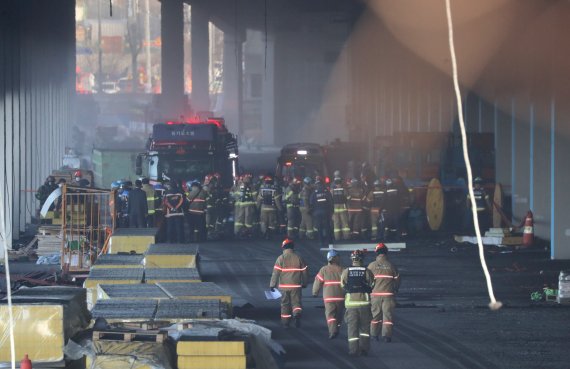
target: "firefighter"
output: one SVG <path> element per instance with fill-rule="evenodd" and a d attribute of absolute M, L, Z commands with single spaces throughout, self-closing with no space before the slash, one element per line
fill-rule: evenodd
<path fill-rule="evenodd" d="M 146 228 L 146 216 L 148 213 L 148 205 L 146 193 L 142 189 L 142 181 L 137 179 L 135 182 L 135 188 L 130 191 L 128 197 L 128 210 L 129 228 Z"/>
<path fill-rule="evenodd" d="M 308 280 L 308 267 L 304 260 L 298 254 L 294 252 L 294 241 L 287 237 L 282 243 L 283 253 L 276 260 L 270 283 L 270 290 L 275 292 L 275 288 L 279 288 L 282 295 L 281 300 L 281 322 L 285 327 L 289 327 L 292 317 L 295 321 L 295 325 L 298 329 L 301 325 L 302 305 L 301 299 L 302 297 L 302 288 L 305 288 Z"/>
<path fill-rule="evenodd" d="M 245 192 L 242 198 L 242 205 L 244 213 L 245 220 L 244 225 L 246 229 L 247 233 L 250 237 L 254 234 L 258 224 L 259 224 L 259 217 L 256 204 L 257 192 L 253 189 L 252 178 L 253 178 L 251 174 L 244 175 Z"/>
<path fill-rule="evenodd" d="M 348 210 L 349 224 L 352 239 L 360 239 L 362 235 L 362 231 L 366 230 L 364 223 L 364 210 L 363 205 L 366 195 L 362 186 L 358 179 L 352 178 L 347 198 L 348 204 Z"/>
<path fill-rule="evenodd" d="M 405 184 L 404 179 L 400 176 L 396 176 L 393 180 L 394 186 L 398 191 L 399 214 L 398 217 L 398 227 L 399 233 L 402 237 L 406 237 L 408 233 L 408 219 L 412 203 L 412 193 Z"/>
<path fill-rule="evenodd" d="M 261 232 L 266 239 L 269 239 L 271 235 L 277 231 L 278 222 L 277 213 L 278 211 L 282 211 L 281 200 L 281 195 L 274 185 L 272 176 L 266 176 L 264 179 L 264 183 L 260 188 L 257 200 L 257 208 L 260 214 L 260 220 Z"/>
<path fill-rule="evenodd" d="M 235 185 L 231 188 L 231 196 L 233 204 L 234 214 L 234 235 L 237 237 L 241 237 L 245 231 L 245 213 L 241 202 L 245 195 L 245 184 L 242 176 L 237 178 Z"/>
<path fill-rule="evenodd" d="M 40 202 L 40 209 L 42 208 L 45 202 L 51 193 L 58 188 L 58 186 L 55 182 L 55 177 L 51 176 L 48 176 L 45 181 L 39 188 L 35 196 Z M 54 206 L 52 203 L 49 210 L 53 210 Z"/>
<path fill-rule="evenodd" d="M 285 195 L 288 191 L 294 179 L 294 178 L 283 177 L 279 180 L 277 177 L 275 187 L 279 196 L 280 204 L 280 208 L 279 206 L 277 212 L 278 234 L 287 234 L 287 223 L 288 225 L 287 210 L 285 200 Z"/>
<path fill-rule="evenodd" d="M 348 212 L 346 203 L 347 201 L 347 192 L 342 182 L 342 178 L 340 176 L 340 172 L 336 171 L 335 176 L 331 190 L 332 190 L 332 194 L 334 207 L 333 222 L 335 240 L 346 240 L 350 239 L 350 229 L 348 221 Z"/>
<path fill-rule="evenodd" d="M 149 179 L 145 177 L 140 178 L 142 185 L 142 190 L 146 193 L 147 205 L 147 214 L 146 221 L 147 227 L 154 227 L 155 223 L 155 216 L 157 205 L 157 196 L 156 192 L 154 188 L 150 183 Z"/>
<path fill-rule="evenodd" d="M 490 198 L 486 192 L 483 186 L 483 179 L 480 177 L 476 177 L 473 181 L 473 191 L 476 205 L 477 215 L 479 223 L 479 228 L 482 234 L 483 233 L 490 228 L 491 222 L 491 215 L 490 211 L 491 207 Z M 467 214 L 467 219 L 469 220 L 470 228 L 474 230 L 474 227 L 472 219 L 471 213 Z M 470 196 L 468 192 L 467 197 L 467 206 L 470 211 L 471 205 Z"/>
<path fill-rule="evenodd" d="M 206 203 L 207 193 L 198 181 L 193 181 L 187 185 L 189 192 L 186 197 L 188 212 L 188 226 L 190 233 L 190 241 L 194 240 L 196 242 L 205 240 L 206 236 Z"/>
<path fill-rule="evenodd" d="M 372 313 L 371 330 L 371 334 L 378 342 L 380 331 L 385 342 L 391 342 L 393 323 L 393 314 L 396 304 L 394 296 L 398 291 L 401 279 L 397 269 L 387 258 L 388 249 L 384 243 L 379 243 L 375 249 L 377 255 L 376 260 L 369 264 L 368 269 L 373 273 L 375 282 L 371 295 L 371 307 Z"/>
<path fill-rule="evenodd" d="M 334 209 L 332 196 L 326 187 L 325 187 L 320 178 L 317 178 L 315 185 L 315 190 L 311 196 L 310 201 L 310 208 L 316 230 L 321 247 L 325 247 L 332 242 L 332 234 L 330 225 Z"/>
<path fill-rule="evenodd" d="M 205 176 L 203 184 L 203 190 L 207 193 L 206 200 L 206 207 L 205 220 L 207 235 L 208 239 L 212 238 L 214 234 L 216 223 L 217 214 L 216 201 L 217 194 L 215 191 L 215 178 L 211 173 Z"/>
<path fill-rule="evenodd" d="M 284 201 L 286 205 L 287 217 L 287 236 L 290 238 L 297 238 L 299 231 L 299 227 L 301 220 L 301 215 L 299 207 L 300 205 L 300 182 L 297 178 L 293 178 L 293 179 L 285 194 Z"/>
<path fill-rule="evenodd" d="M 129 195 L 131 190 L 132 182 L 130 181 L 121 181 L 118 193 L 117 206 L 118 204 L 117 212 L 118 222 L 118 226 L 124 228 L 129 227 L 129 220 L 128 213 L 129 209 L 128 205 L 129 199 Z"/>
<path fill-rule="evenodd" d="M 385 200 L 384 207 L 382 211 L 382 215 L 384 223 L 384 237 L 380 241 L 390 240 L 394 238 L 397 240 L 400 234 L 399 227 L 400 206 L 399 191 L 395 186 L 392 179 L 388 178 L 386 182 Z"/>
<path fill-rule="evenodd" d="M 300 203 L 301 222 L 299 228 L 299 237 L 301 238 L 314 239 L 314 229 L 313 218 L 310 209 L 310 197 L 313 191 L 312 179 L 309 177 L 305 177 L 303 181 L 303 186 L 300 194 L 299 205 Z"/>
<path fill-rule="evenodd" d="M 368 193 L 366 201 L 370 209 L 371 240 L 375 240 L 379 238 L 379 229 L 380 217 L 381 211 L 383 207 L 383 203 L 385 195 L 385 190 L 382 181 L 378 179 L 374 181 L 372 190 Z"/>
<path fill-rule="evenodd" d="M 169 243 L 184 243 L 184 213 L 183 209 L 184 201 L 184 195 L 176 182 L 172 182 L 167 186 L 169 187 L 163 199 L 163 206 L 165 209 L 164 213 L 165 215 L 167 226 L 167 238 Z"/>
<path fill-rule="evenodd" d="M 74 172 L 74 185 L 80 187 L 88 187 L 90 184 L 90 182 L 86 179 L 83 178 L 82 173 L 80 170 L 78 170 Z"/>
<path fill-rule="evenodd" d="M 340 264 L 340 256 L 336 250 L 330 250 L 327 254 L 328 265 L 322 267 L 316 276 L 313 285 L 312 293 L 314 297 L 317 297 L 322 286 L 323 288 L 323 297 L 325 308 L 325 316 L 329 332 L 329 339 L 333 339 L 337 337 L 342 320 L 342 316 L 344 309 L 344 292 L 341 286 L 341 275 L 343 270 Z"/>
<path fill-rule="evenodd" d="M 360 250 L 356 250 L 351 254 L 352 266 L 344 270 L 341 277 L 341 285 L 346 292 L 345 299 L 345 320 L 347 324 L 348 333 L 349 355 L 354 356 L 360 355 L 365 356 L 368 354 L 370 343 L 370 325 L 372 319 L 370 305 L 370 293 L 374 286 L 374 276 L 370 270 L 363 266 L 364 253 Z"/>

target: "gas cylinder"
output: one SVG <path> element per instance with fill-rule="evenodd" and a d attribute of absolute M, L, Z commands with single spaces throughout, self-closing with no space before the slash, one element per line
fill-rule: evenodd
<path fill-rule="evenodd" d="M 28 354 L 26 354 L 24 358 L 21 362 L 20 365 L 20 369 L 32 369 L 32 363 L 28 356 Z"/>
<path fill-rule="evenodd" d="M 531 210 L 530 209 L 527 213 L 524 224 L 523 235 L 523 245 L 524 247 L 528 247 L 532 246 L 534 239 L 533 215 L 533 214 Z"/>

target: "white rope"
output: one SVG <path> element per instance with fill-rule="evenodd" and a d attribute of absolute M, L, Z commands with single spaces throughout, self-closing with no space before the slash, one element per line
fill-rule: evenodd
<path fill-rule="evenodd" d="M 468 188 L 470 197 L 473 222 L 476 234 L 480 260 L 485 277 L 490 300 L 489 307 L 493 310 L 497 310 L 502 307 L 502 303 L 497 301 L 494 295 L 492 282 L 488 268 L 486 263 L 477 213 L 477 208 L 474 195 L 473 186 L 473 179 L 471 165 L 469 157 L 465 125 L 463 114 L 463 107 L 458 79 L 457 65 L 453 34 L 453 26 L 452 21 L 450 0 L 445 0 L 446 6 L 448 30 L 450 52 L 452 62 L 453 80 L 458 109 L 458 113 L 462 139 L 463 154 L 466 165 L 467 173 Z"/>
<path fill-rule="evenodd" d="M 2 236 L 2 240 L 4 252 L 5 274 L 8 305 L 9 325 L 10 343 L 11 365 L 11 369 L 15 369 L 16 367 L 14 325 L 13 310 L 12 306 L 11 283 L 9 263 L 9 259 L 7 243 L 8 237 L 12 236 L 7 234 L 5 225 L 6 225 L 5 221 L 4 206 L 0 206 L 0 235 Z"/>

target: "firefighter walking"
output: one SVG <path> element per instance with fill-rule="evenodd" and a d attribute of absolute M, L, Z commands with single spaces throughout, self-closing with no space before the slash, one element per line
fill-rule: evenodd
<path fill-rule="evenodd" d="M 347 199 L 348 203 L 348 211 L 349 223 L 351 234 L 353 239 L 360 239 L 362 234 L 361 232 L 365 230 L 364 221 L 364 212 L 363 203 L 365 199 L 366 195 L 362 186 L 356 178 L 352 179 Z"/>
<path fill-rule="evenodd" d="M 388 249 L 384 243 L 379 243 L 375 249 L 377 255 L 376 260 L 369 264 L 368 269 L 373 273 L 375 282 L 371 295 L 371 308 L 372 312 L 371 331 L 371 335 L 379 342 L 379 334 L 382 333 L 382 337 L 385 342 L 391 342 L 393 326 L 393 313 L 396 306 L 394 295 L 398 291 L 401 280 L 397 268 L 388 260 L 387 255 Z"/>
<path fill-rule="evenodd" d="M 375 180 L 373 188 L 367 195 L 367 201 L 370 207 L 371 238 L 373 241 L 379 238 L 382 233 L 379 232 L 379 227 L 381 211 L 383 207 L 383 203 L 385 194 L 385 190 L 382 184 L 381 180 Z M 383 227 L 383 221 L 382 224 Z"/>
<path fill-rule="evenodd" d="M 284 201 L 285 201 L 287 212 L 287 236 L 290 238 L 296 238 L 299 232 L 299 227 L 301 220 L 301 215 L 299 207 L 300 205 L 300 182 L 296 177 L 292 181 L 290 186 L 286 189 Z"/>
<path fill-rule="evenodd" d="M 344 270 L 341 277 L 341 285 L 346 292 L 345 303 L 345 320 L 347 324 L 348 334 L 349 356 L 355 356 L 360 355 L 367 356 L 370 346 L 370 325 L 372 319 L 370 305 L 370 293 L 374 286 L 374 276 L 370 270 L 363 266 L 363 251 L 357 250 L 351 254 L 352 266 Z"/>
<path fill-rule="evenodd" d="M 331 249 L 327 254 L 328 265 L 322 267 L 319 271 L 314 280 L 312 292 L 313 296 L 317 297 L 321 288 L 323 288 L 323 297 L 325 309 L 325 316 L 329 332 L 329 339 L 333 339 L 337 337 L 342 320 L 342 315 L 344 311 L 344 292 L 341 286 L 341 282 L 342 268 L 340 264 L 340 257 L 337 251 Z"/>
<path fill-rule="evenodd" d="M 278 219 L 278 212 L 282 211 L 281 202 L 281 195 L 277 190 L 273 184 L 273 178 L 267 175 L 264 179 L 264 185 L 260 188 L 257 200 L 257 205 L 260 215 L 260 220 L 261 232 L 267 240 L 268 238 L 277 231 Z"/>
<path fill-rule="evenodd" d="M 314 239 L 314 227 L 313 218 L 310 209 L 310 198 L 313 191 L 312 180 L 310 177 L 305 177 L 303 181 L 303 186 L 300 195 L 300 204 L 301 222 L 299 228 L 299 234 L 300 238 Z"/>
<path fill-rule="evenodd" d="M 306 263 L 299 255 L 294 252 L 294 240 L 287 238 L 282 243 L 283 253 L 276 260 L 270 283 L 270 288 L 273 292 L 277 287 L 282 294 L 281 301 L 281 322 L 286 327 L 290 326 L 291 319 L 295 319 L 295 325 L 298 329 L 301 325 L 302 305 L 302 288 L 305 288 L 308 280 L 308 268 Z"/>
<path fill-rule="evenodd" d="M 332 188 L 331 187 L 334 207 L 333 219 L 334 235 L 335 240 L 346 240 L 350 239 L 350 229 L 348 219 L 348 212 L 346 203 L 347 201 L 347 192 L 342 182 L 340 175 L 335 172 L 335 176 Z"/>

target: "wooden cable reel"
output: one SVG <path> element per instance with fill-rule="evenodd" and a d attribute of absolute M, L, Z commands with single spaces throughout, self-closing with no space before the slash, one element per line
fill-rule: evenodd
<path fill-rule="evenodd" d="M 426 214 L 429 227 L 433 231 L 438 231 L 442 225 L 445 212 L 445 201 L 443 189 L 439 180 L 434 177 L 429 183 L 426 198 Z"/>

